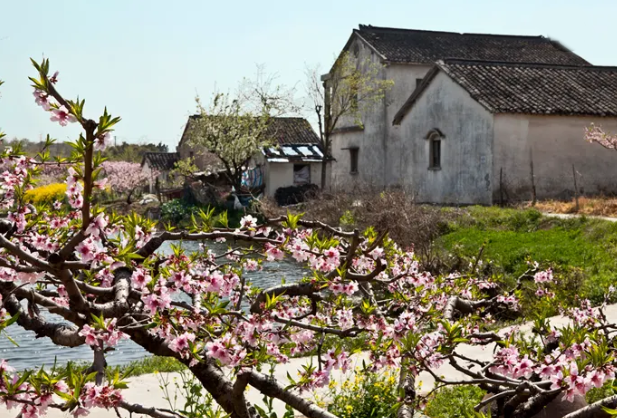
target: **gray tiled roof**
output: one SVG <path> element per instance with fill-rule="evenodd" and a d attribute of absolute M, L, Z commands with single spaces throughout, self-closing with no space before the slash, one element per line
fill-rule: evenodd
<path fill-rule="evenodd" d="M 142 166 L 147 160 L 150 167 L 160 171 L 167 171 L 173 169 L 175 165 L 180 159 L 179 153 L 146 152 L 143 157 L 142 162 Z"/>
<path fill-rule="evenodd" d="M 395 117 L 394 123 L 398 124 L 439 71 L 443 71 L 470 94 L 470 96 L 492 113 L 512 113 L 558 115 L 604 116 L 617 117 L 617 67 L 585 66 L 574 66 L 453 60 L 439 60 L 420 86 L 410 97 Z"/>
<path fill-rule="evenodd" d="M 268 128 L 265 135 L 269 137 L 276 143 L 280 145 L 285 144 L 319 144 L 319 138 L 307 120 L 299 117 L 273 117 L 270 121 Z M 191 126 L 201 115 L 190 116 L 181 139 L 181 143 L 185 141 L 190 133 Z"/>
<path fill-rule="evenodd" d="M 521 36 L 444 32 L 376 27 L 368 25 L 361 25 L 354 32 L 366 41 L 388 61 L 406 63 L 432 63 L 440 59 L 453 58 L 497 61 L 530 62 L 571 65 L 589 65 L 589 63 L 556 41 L 542 36 Z"/>

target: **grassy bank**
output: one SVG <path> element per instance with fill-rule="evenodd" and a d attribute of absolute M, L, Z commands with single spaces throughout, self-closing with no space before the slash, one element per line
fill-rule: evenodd
<path fill-rule="evenodd" d="M 513 285 L 517 277 L 528 268 L 527 262 L 533 260 L 545 267 L 552 267 L 558 280 L 557 290 L 559 299 L 572 303 L 577 296 L 590 299 L 595 304 L 601 303 L 608 287 L 614 283 L 617 270 L 617 224 L 606 221 L 581 217 L 573 219 L 560 219 L 544 216 L 535 209 L 520 210 L 491 207 L 470 207 L 460 212 L 449 222 L 446 231 L 435 242 L 436 250 L 455 258 L 463 260 L 477 256 L 481 247 L 485 272 L 507 285 Z"/>
<path fill-rule="evenodd" d="M 185 369 L 187 367 L 175 359 L 168 357 L 150 356 L 139 360 L 132 361 L 124 365 L 113 367 L 108 367 L 108 372 L 112 374 L 117 370 L 123 375 L 127 375 L 129 377 L 155 373 L 179 372 Z M 85 372 L 91 364 L 84 362 L 70 362 L 64 365 L 57 365 L 55 369 L 60 373 L 61 373 L 70 365 L 73 370 Z"/>

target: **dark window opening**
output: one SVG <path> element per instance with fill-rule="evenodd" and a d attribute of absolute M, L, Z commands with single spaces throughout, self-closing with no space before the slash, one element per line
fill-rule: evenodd
<path fill-rule="evenodd" d="M 416 78 L 416 88 L 418 88 L 422 82 L 423 80 L 423 78 Z"/>
<path fill-rule="evenodd" d="M 189 158 L 193 159 L 192 158 L 194 157 L 194 153 L 195 152 L 191 151 L 189 153 Z"/>
<path fill-rule="evenodd" d="M 294 172 L 293 185 L 299 185 L 306 184 L 310 183 L 310 165 L 306 164 L 294 164 L 293 168 Z"/>
<path fill-rule="evenodd" d="M 429 140 L 429 169 L 437 169 L 441 168 L 441 137 L 435 132 L 430 134 L 428 138 Z"/>
<path fill-rule="evenodd" d="M 349 149 L 350 157 L 350 173 L 354 174 L 358 172 L 358 159 L 359 149 L 357 148 L 351 148 Z"/>

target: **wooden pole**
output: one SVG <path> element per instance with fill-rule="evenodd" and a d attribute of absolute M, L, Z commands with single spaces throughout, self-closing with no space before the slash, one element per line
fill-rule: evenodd
<path fill-rule="evenodd" d="M 531 148 L 530 149 L 530 174 L 531 178 L 532 194 L 532 206 L 535 206 L 537 199 L 536 189 L 534 172 L 533 157 L 533 156 Z"/>
<path fill-rule="evenodd" d="M 504 206 L 503 191 L 503 168 L 500 168 L 500 206 Z"/>
<path fill-rule="evenodd" d="M 580 208 L 579 205 L 579 196 L 577 182 L 576 173 L 574 165 L 572 165 L 572 170 L 574 182 L 575 202 L 575 208 L 576 212 L 578 212 Z"/>

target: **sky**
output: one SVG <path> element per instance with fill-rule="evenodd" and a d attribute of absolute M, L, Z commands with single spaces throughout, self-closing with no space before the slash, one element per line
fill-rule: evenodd
<path fill-rule="evenodd" d="M 78 0 L 30 1 L 0 0 L 0 77 L 5 83 L 0 89 L 0 127 L 8 136 L 38 140 L 48 133 L 59 140 L 72 140 L 80 134 L 78 126 L 61 127 L 49 120 L 49 115 L 35 104 L 28 76 L 36 75 L 28 59 L 49 58 L 52 71 L 59 71 L 58 89 L 66 98 L 86 99 L 85 116 L 97 119 L 106 105 L 111 115 L 123 117 L 116 130 L 117 142 L 162 142 L 174 150 L 189 115 L 195 113 L 195 95 L 209 98 L 214 91 L 233 91 L 243 77 L 253 77 L 259 64 L 282 85 L 297 88 L 297 98 L 305 97 L 305 68 L 319 66 L 325 73 L 358 24 L 456 32 L 543 35 L 556 39 L 595 65 L 617 65 L 616 35 L 611 25 L 617 15 L 617 0 L 519 0 L 513 1 L 493 0 L 369 1 L 328 0 L 295 1 L 198 0 Z"/>

